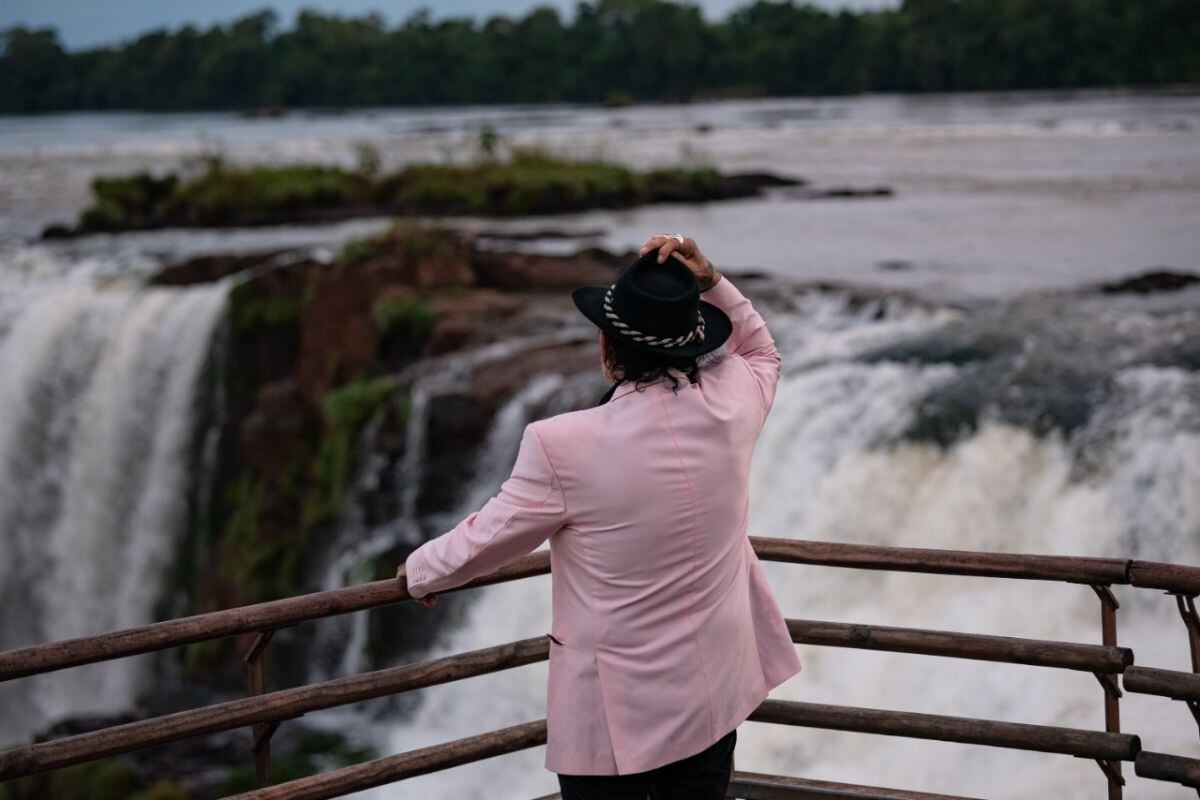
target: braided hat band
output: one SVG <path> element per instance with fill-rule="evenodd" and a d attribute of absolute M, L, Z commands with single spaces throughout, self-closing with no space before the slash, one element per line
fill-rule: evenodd
<path fill-rule="evenodd" d="M 622 321 L 613 308 L 612 302 L 615 283 L 608 288 L 604 296 L 603 307 L 605 315 L 622 334 L 636 341 L 653 346 L 669 348 L 680 347 L 696 340 L 703 342 L 705 337 L 705 321 L 701 314 L 697 314 L 698 322 L 695 328 L 683 335 L 672 338 L 661 338 L 642 333 L 632 328 Z"/>

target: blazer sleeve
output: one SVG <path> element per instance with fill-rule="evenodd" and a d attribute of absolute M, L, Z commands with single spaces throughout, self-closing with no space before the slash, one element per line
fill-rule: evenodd
<path fill-rule="evenodd" d="M 764 420 L 772 405 L 781 370 L 781 355 L 763 319 L 750 302 L 726 276 L 722 276 L 713 286 L 702 295 L 703 299 L 719 307 L 731 318 L 733 330 L 725 345 L 727 351 L 741 358 L 747 365 L 757 387 L 761 403 L 761 411 Z"/>
<path fill-rule="evenodd" d="M 405 562 L 407 589 L 413 598 L 455 587 L 481 576 L 489 574 L 535 549 L 565 524 L 566 505 L 564 492 L 535 428 L 535 422 L 525 428 L 512 472 L 495 495 L 479 510 L 473 513 L 448 532 L 426 542 L 410 553 Z"/>

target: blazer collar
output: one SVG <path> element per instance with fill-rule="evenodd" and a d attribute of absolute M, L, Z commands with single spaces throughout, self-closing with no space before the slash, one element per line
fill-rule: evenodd
<path fill-rule="evenodd" d="M 613 402 L 635 391 L 637 387 L 633 382 L 620 384 L 614 391 L 608 402 Z M 683 372 L 671 368 L 669 371 L 682 383 L 686 384 L 688 380 L 686 376 Z M 659 385 L 663 385 L 668 383 L 668 378 L 661 378 L 649 383 L 641 384 L 642 388 Z"/>

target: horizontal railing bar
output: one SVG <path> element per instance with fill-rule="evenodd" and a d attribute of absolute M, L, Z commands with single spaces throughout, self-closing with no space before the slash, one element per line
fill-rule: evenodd
<path fill-rule="evenodd" d="M 249 697 L 93 731 L 0 753 L 0 780 L 6 780 L 206 734 L 295 718 L 305 713 L 345 705 L 543 661 L 548 657 L 548 638 L 541 636 L 422 662 Z"/>
<path fill-rule="evenodd" d="M 756 552 L 762 559 L 792 563 L 852 568 L 1071 582 L 1089 584 L 1127 584 L 1130 560 L 1125 559 L 1048 555 L 1014 554 L 867 545 L 790 539 L 750 537 Z"/>
<path fill-rule="evenodd" d="M 403 579 L 389 579 L 351 587 L 302 595 L 127 629 L 0 652 L 0 681 L 246 633 L 288 626 L 325 617 L 386 606 L 410 599 Z M 1011 554 L 881 546 L 756 537 L 750 537 L 755 552 L 764 560 L 839 567 L 1073 582 L 1105 585 L 1129 583 L 1130 564 L 1138 563 L 1143 571 L 1142 586 L 1187 588 L 1200 581 L 1200 568 L 1106 558 Z M 496 572 L 446 591 L 459 591 L 550 572 L 549 552 L 543 550 L 527 555 Z"/>
<path fill-rule="evenodd" d="M 1200 701 L 1200 675 L 1194 673 L 1142 667 L 1129 668 L 1122 677 L 1122 683 L 1125 689 L 1131 692 L 1157 695 L 1185 701 Z"/>
<path fill-rule="evenodd" d="M 1162 781 L 1173 782 L 1194 788 L 1200 789 L 1200 760 L 1154 752 L 1140 752 L 1134 763 L 1135 774 L 1140 777 Z"/>
<path fill-rule="evenodd" d="M 788 628 L 794 642 L 798 643 L 982 660 L 1104 673 L 1120 673 L 1133 663 L 1133 652 L 1129 648 L 943 631 L 794 619 L 786 619 Z"/>
<path fill-rule="evenodd" d="M 752 772 L 734 771 L 726 797 L 744 800 L 832 800 L 836 798 L 851 798 L 855 800 L 979 800 L 974 798 L 850 784 Z"/>
<path fill-rule="evenodd" d="M 388 579 L 369 583 L 202 614 L 123 630 L 32 646 L 0 653 L 0 682 L 70 667 L 114 659 L 228 636 L 265 630 L 336 615 L 386 606 L 410 599 L 405 580 Z M 550 568 L 549 551 L 537 551 L 521 558 L 498 571 L 447 591 L 458 591 L 548 573 Z"/>
<path fill-rule="evenodd" d="M 542 719 L 375 760 L 227 797 L 223 800 L 325 800 L 409 778 L 545 744 L 547 739 L 546 721 Z"/>
<path fill-rule="evenodd" d="M 1132 761 L 1140 750 L 1140 740 L 1136 735 L 928 714 L 766 699 L 748 718 L 753 721 L 916 738 L 1054 753 L 1105 760 Z"/>
<path fill-rule="evenodd" d="M 1187 566 L 1168 563 L 1140 561 L 1134 560 L 1131 564 L 1130 572 L 1132 585 L 1143 588 L 1161 589 L 1170 592 L 1193 596 L 1200 595 L 1200 567 Z"/>
<path fill-rule="evenodd" d="M 437 659 L 236 700 L 33 745 L 0 754 L 0 778 L 12 778 L 201 735 L 289 719 L 313 711 L 348 704 L 544 660 L 549 653 L 546 638 L 538 637 Z M 995 658 L 1042 665 L 1100 671 L 1118 671 L 1127 650 L 1093 645 L 1072 645 L 999 637 L 788 619 L 787 624 L 794 641 L 800 643 L 860 647 L 962 657 Z"/>
<path fill-rule="evenodd" d="M 934 715 L 773 700 L 766 700 L 747 719 L 754 721 L 901 736 L 1056 753 L 1109 760 L 1133 760 L 1140 749 L 1140 739 L 1132 735 Z M 541 720 L 357 765 L 233 796 L 224 800 L 324 800 L 430 772 L 545 743 L 546 735 L 545 720 Z"/>

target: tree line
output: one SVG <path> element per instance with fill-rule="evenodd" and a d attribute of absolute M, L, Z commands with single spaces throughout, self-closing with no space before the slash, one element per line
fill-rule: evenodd
<path fill-rule="evenodd" d="M 303 10 L 287 28 L 273 11 L 261 11 L 222 25 L 156 30 L 116 45 L 69 52 L 52 29 L 11 28 L 0 33 L 0 112 L 16 113 L 78 109 L 193 110 L 490 103 L 681 101 L 727 97 L 1159 85 L 1200 82 L 1200 3 L 1195 0 L 905 0 L 898 8 L 867 12 L 829 11 L 808 4 L 755 0 L 718 21 L 706 21 L 696 5 L 668 0 L 597 0 L 579 3 L 568 22 L 553 7 L 538 7 L 519 17 L 434 19 L 424 8 L 392 27 L 379 15 L 350 18 Z"/>

